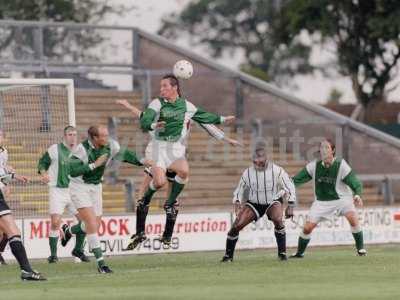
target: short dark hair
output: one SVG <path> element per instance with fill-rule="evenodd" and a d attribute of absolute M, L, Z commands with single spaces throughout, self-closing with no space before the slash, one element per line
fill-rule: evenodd
<path fill-rule="evenodd" d="M 260 140 L 255 143 L 254 148 L 252 155 L 252 158 L 253 160 L 259 157 L 267 157 L 267 145 L 265 141 L 264 140 Z"/>
<path fill-rule="evenodd" d="M 169 79 L 171 85 L 173 86 L 177 86 L 177 90 L 179 97 L 183 97 L 182 96 L 180 88 L 180 83 L 178 79 L 175 75 L 171 74 L 167 74 L 162 77 L 162 80 L 167 79 Z"/>
<path fill-rule="evenodd" d="M 101 126 L 97 125 L 92 125 L 94 126 L 90 126 L 88 130 L 88 134 L 89 138 L 93 139 L 96 135 L 96 137 L 99 136 L 99 127 Z"/>
<path fill-rule="evenodd" d="M 72 131 L 76 131 L 78 130 L 74 127 L 75 126 L 69 125 L 65 127 L 63 131 L 65 136 L 67 133 L 67 132 Z"/>

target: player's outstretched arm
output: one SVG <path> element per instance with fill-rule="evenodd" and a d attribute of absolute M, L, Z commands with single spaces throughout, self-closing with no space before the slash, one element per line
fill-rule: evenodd
<path fill-rule="evenodd" d="M 357 177 L 355 173 L 344 159 L 342 159 L 342 160 L 339 171 L 340 172 L 342 181 L 348 186 L 349 186 L 352 191 L 354 196 L 353 199 L 356 206 L 362 206 L 363 202 L 361 197 L 363 188 L 362 183 Z"/>
<path fill-rule="evenodd" d="M 249 185 L 246 180 L 245 177 L 245 175 L 247 171 L 247 168 L 243 173 L 235 190 L 233 193 L 233 201 L 232 199 L 233 205 L 233 209 L 235 214 L 237 215 L 241 207 L 241 203 L 243 202 L 244 195 L 244 191 L 245 193 L 246 189 L 249 189 Z"/>
<path fill-rule="evenodd" d="M 127 148 L 121 148 L 114 158 L 114 159 L 134 165 L 138 166 L 142 166 L 144 165 L 147 167 L 151 167 L 152 163 L 153 164 L 151 160 L 148 160 L 144 158 L 139 158 L 136 152 L 132 151 Z"/>
<path fill-rule="evenodd" d="M 40 174 L 41 180 L 42 183 L 47 184 L 50 180 L 50 178 L 47 172 L 51 164 L 51 158 L 48 152 L 49 151 L 46 151 L 39 160 L 37 168 L 38 170 L 38 174 Z"/>
<path fill-rule="evenodd" d="M 343 180 L 344 183 L 349 186 L 355 195 L 357 195 L 361 196 L 362 192 L 362 184 L 353 171 L 351 171 Z"/>
<path fill-rule="evenodd" d="M 200 108 L 196 107 L 192 104 L 188 104 L 194 107 L 192 109 L 196 110 L 192 118 L 193 120 L 199 123 L 204 124 L 231 124 L 235 121 L 235 116 L 220 116 L 216 114 L 208 112 Z"/>
<path fill-rule="evenodd" d="M 140 126 L 143 131 L 150 131 L 163 128 L 167 124 L 163 121 L 157 121 L 156 118 L 157 114 L 160 112 L 161 108 L 161 104 L 159 99 L 154 99 L 140 116 Z"/>
<path fill-rule="evenodd" d="M 294 184 L 287 173 L 284 169 L 280 167 L 280 169 L 279 174 L 277 179 L 278 185 L 281 189 L 276 196 L 283 199 L 287 202 L 287 206 L 285 210 L 285 218 L 292 218 L 294 215 L 294 208 L 296 204 L 296 189 Z"/>
<path fill-rule="evenodd" d="M 8 173 L 8 174 L 1 176 L 0 179 L 1 182 L 7 184 L 11 182 L 14 179 L 20 182 L 26 183 L 29 182 L 29 178 L 27 176 L 21 175 L 14 173 Z"/>
<path fill-rule="evenodd" d="M 137 108 L 129 103 L 128 100 L 124 99 L 119 99 L 121 100 L 116 100 L 116 103 L 121 105 L 130 111 L 135 117 L 140 118 L 142 111 Z"/>
<path fill-rule="evenodd" d="M 223 130 L 212 124 L 198 124 L 211 136 L 220 141 L 222 141 L 226 142 L 235 147 L 237 146 L 242 147 L 244 146 L 238 141 L 234 139 L 232 139 L 226 136 Z"/>
<path fill-rule="evenodd" d="M 350 171 L 350 172 L 343 180 L 344 183 L 349 186 L 352 191 L 354 195 L 353 200 L 355 205 L 359 207 L 363 207 L 363 201 L 361 197 L 362 191 L 362 184 L 353 171 Z"/>
<path fill-rule="evenodd" d="M 15 174 L 14 175 L 14 179 L 15 179 L 20 182 L 24 183 L 28 183 L 30 181 L 29 178 L 29 177 L 23 175 Z"/>
<path fill-rule="evenodd" d="M 76 156 L 72 156 L 69 161 L 70 171 L 70 176 L 73 177 L 77 177 L 85 174 L 101 166 L 105 165 L 109 158 L 107 154 L 103 154 L 102 156 L 98 157 L 96 161 L 94 163 L 90 163 L 90 164 L 85 163 L 77 157 Z"/>
<path fill-rule="evenodd" d="M 312 180 L 312 176 L 309 173 L 307 169 L 307 167 L 305 167 L 296 174 L 292 179 L 294 183 L 295 186 L 297 187 L 311 180 Z"/>

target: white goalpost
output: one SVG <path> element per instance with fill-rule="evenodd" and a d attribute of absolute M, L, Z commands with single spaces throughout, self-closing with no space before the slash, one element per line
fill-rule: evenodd
<path fill-rule="evenodd" d="M 72 79 L 0 79 L 0 127 L 4 136 L 3 146 L 8 152 L 8 164 L 15 169 L 17 174 L 28 176 L 31 180 L 27 185 L 13 182 L 10 186 L 11 194 L 7 197 L 7 201 L 16 216 L 47 215 L 48 205 L 48 187 L 40 182 L 37 172 L 37 164 L 40 157 L 50 145 L 61 141 L 64 127 L 68 125 L 76 126 L 75 113 L 74 84 Z"/>

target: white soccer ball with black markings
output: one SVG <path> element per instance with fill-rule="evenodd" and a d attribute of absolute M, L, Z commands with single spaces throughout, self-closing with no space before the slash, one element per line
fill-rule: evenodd
<path fill-rule="evenodd" d="M 189 61 L 185 60 L 178 60 L 180 61 L 176 62 L 173 68 L 173 73 L 177 78 L 182 79 L 189 79 L 193 74 L 193 66 Z"/>

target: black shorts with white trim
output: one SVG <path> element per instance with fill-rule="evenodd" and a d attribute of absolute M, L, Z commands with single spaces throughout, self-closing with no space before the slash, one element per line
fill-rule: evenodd
<path fill-rule="evenodd" d="M 178 174 L 175 172 L 167 169 L 166 173 L 166 177 L 168 181 L 173 182 L 174 182 L 175 178 L 175 176 Z M 150 168 L 146 167 L 143 171 L 151 177 L 153 177 L 153 174 L 152 176 Z"/>
<path fill-rule="evenodd" d="M 283 204 L 283 202 L 282 198 L 278 198 L 280 199 L 275 200 L 270 203 L 266 204 L 259 204 L 248 201 L 247 201 L 245 205 L 246 205 L 252 209 L 256 216 L 256 220 L 257 220 L 263 216 L 275 203 L 279 203 Z M 269 220 L 269 217 L 268 218 Z"/>
<path fill-rule="evenodd" d="M 0 191 L 0 217 L 6 215 L 11 214 L 11 212 L 10 208 L 6 202 L 3 194 L 1 190 Z"/>

